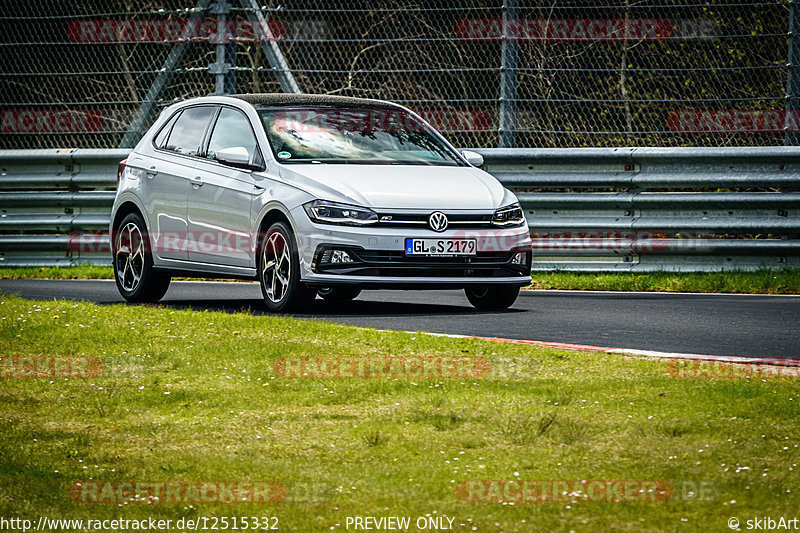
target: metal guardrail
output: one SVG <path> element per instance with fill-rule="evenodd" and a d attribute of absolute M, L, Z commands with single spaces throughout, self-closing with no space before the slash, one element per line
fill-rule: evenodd
<path fill-rule="evenodd" d="M 800 149 L 791 147 L 756 148 L 492 149 L 476 150 L 486 158 L 484 168 L 517 193 L 524 208 L 534 241 L 534 270 L 635 271 L 701 271 L 793 267 L 800 266 Z"/>
<path fill-rule="evenodd" d="M 81 244 L 82 232 L 107 232 L 116 185 L 117 164 L 129 154 L 129 150 L 69 149 L 65 150 L 0 150 L 0 266 L 68 266 L 81 263 L 110 265 L 107 237 L 102 239 L 92 238 L 89 246 Z"/>
<path fill-rule="evenodd" d="M 484 168 L 517 193 L 524 208 L 534 240 L 534 270 L 625 271 L 698 271 L 800 267 L 800 148 L 770 147 L 766 148 L 477 149 L 485 158 Z M 128 150 L 0 150 L 0 265 L 18 266 L 92 264 L 110 264 L 107 240 L 99 247 L 95 236 L 84 241 L 83 232 L 106 232 L 114 192 L 116 167 Z"/>

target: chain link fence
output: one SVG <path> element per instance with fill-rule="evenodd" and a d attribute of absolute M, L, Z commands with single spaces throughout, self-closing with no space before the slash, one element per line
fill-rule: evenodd
<path fill-rule="evenodd" d="M 442 1 L 289 0 L 269 3 L 244 0 L 5 0 L 0 5 L 0 148 L 132 147 L 162 108 L 177 100 L 201 95 L 240 92 L 299 92 L 349 95 L 393 100 L 418 111 L 458 146 L 485 147 L 686 146 L 744 146 L 800 144 L 800 5 L 788 0 L 713 3 L 659 0 L 614 0 L 610 3 L 570 0 L 527 2 L 522 0 Z"/>

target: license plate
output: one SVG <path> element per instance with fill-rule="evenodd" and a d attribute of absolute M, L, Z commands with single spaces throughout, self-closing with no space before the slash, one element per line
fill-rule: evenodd
<path fill-rule="evenodd" d="M 477 249 L 477 241 L 474 239 L 421 239 L 405 238 L 405 251 L 406 255 L 434 256 L 472 256 L 476 255 Z"/>

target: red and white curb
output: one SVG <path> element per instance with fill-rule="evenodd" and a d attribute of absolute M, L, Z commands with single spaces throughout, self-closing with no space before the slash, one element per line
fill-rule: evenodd
<path fill-rule="evenodd" d="M 671 359 L 699 360 L 752 365 L 765 365 L 791 367 L 800 367 L 800 360 L 773 358 L 742 357 L 684 353 L 666 352 L 622 348 L 604 347 L 589 345 L 518 339 L 450 334 L 426 332 L 416 332 L 406 331 L 406 333 L 421 334 L 442 337 L 466 339 L 476 339 L 494 342 L 530 345 L 577 351 L 590 351 L 639 356 L 654 358 Z"/>

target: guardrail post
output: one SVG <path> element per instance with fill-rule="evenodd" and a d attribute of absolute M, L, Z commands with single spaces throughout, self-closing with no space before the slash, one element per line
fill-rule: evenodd
<path fill-rule="evenodd" d="M 518 57 L 518 42 L 515 36 L 509 34 L 509 27 L 516 24 L 518 17 L 518 0 L 504 0 L 502 10 L 502 31 L 500 80 L 499 115 L 499 147 L 504 148 L 514 147 L 517 124 L 517 79 Z"/>
<path fill-rule="evenodd" d="M 800 113 L 800 2 L 797 0 L 791 0 L 790 5 L 788 50 L 787 64 L 788 72 L 787 79 L 786 102 L 786 113 Z M 784 138 L 784 145 L 791 146 L 796 146 L 800 145 L 800 132 L 786 130 Z M 786 124 L 796 123 L 788 117 L 785 121 Z"/>

